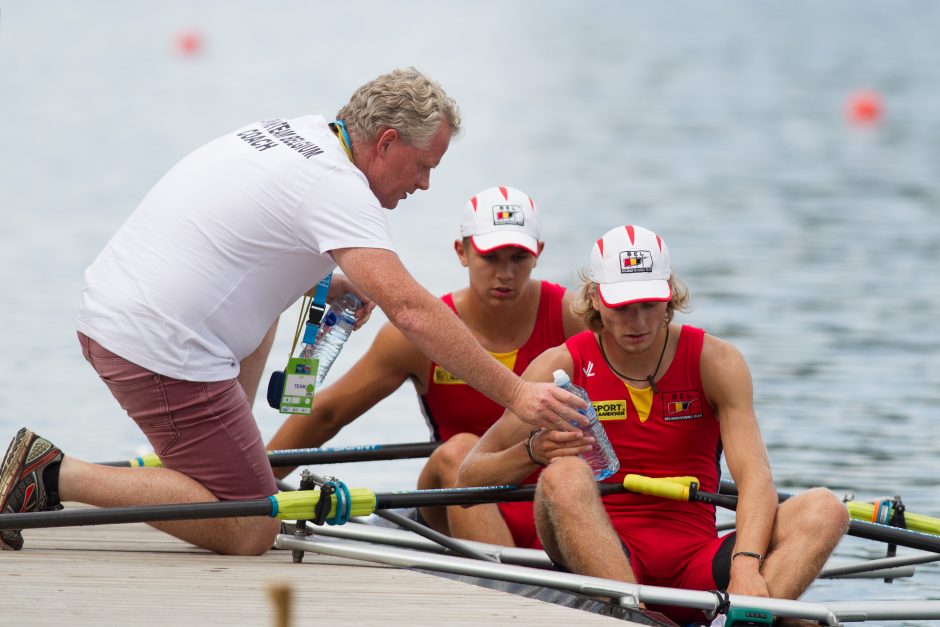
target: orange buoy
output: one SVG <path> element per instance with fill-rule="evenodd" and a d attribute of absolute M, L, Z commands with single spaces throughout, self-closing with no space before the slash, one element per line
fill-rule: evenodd
<path fill-rule="evenodd" d="M 872 90 L 860 90 L 852 95 L 849 100 L 847 111 L 848 115 L 853 122 L 861 124 L 870 124 L 876 122 L 881 118 L 883 111 L 883 107 L 880 95 Z"/>
<path fill-rule="evenodd" d="M 177 34 L 176 41 L 176 47 L 179 53 L 188 56 L 195 54 L 201 51 L 203 43 L 201 34 L 194 30 L 185 30 Z"/>

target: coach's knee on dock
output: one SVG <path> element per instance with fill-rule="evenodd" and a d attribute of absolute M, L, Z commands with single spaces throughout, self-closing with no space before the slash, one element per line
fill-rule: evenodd
<path fill-rule="evenodd" d="M 252 556 L 262 555 L 272 548 L 280 527 L 280 521 L 276 519 L 258 518 L 236 518 L 235 532 L 230 534 L 226 542 L 214 550 L 223 555 Z"/>

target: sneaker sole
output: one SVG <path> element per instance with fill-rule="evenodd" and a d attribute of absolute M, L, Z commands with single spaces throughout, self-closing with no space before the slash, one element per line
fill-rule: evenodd
<path fill-rule="evenodd" d="M 17 437 L 9 448 L 0 468 L 0 513 L 5 508 L 10 491 L 18 479 L 32 440 L 32 433 L 24 429 L 22 438 L 18 432 Z M 0 533 L 0 550 L 19 550 L 22 545 L 22 539 L 14 537 L 20 535 L 16 530 L 5 530 Z M 7 539 L 16 544 L 8 544 Z M 10 534 L 9 539 L 6 534 Z"/>
<path fill-rule="evenodd" d="M 18 479 L 26 456 L 33 438 L 31 432 L 26 431 L 23 437 L 15 440 L 8 451 L 0 468 L 0 512 L 5 507 L 9 496 L 9 492 Z"/>

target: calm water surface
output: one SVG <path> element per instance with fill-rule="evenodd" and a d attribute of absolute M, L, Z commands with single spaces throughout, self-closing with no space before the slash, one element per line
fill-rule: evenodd
<path fill-rule="evenodd" d="M 465 130 L 432 178 L 432 189 L 409 200 L 391 215 L 400 253 L 417 278 L 437 294 L 462 286 L 466 278 L 451 249 L 461 204 L 480 188 L 505 183 L 531 192 L 542 208 L 547 246 L 536 273 L 572 286 L 595 238 L 612 226 L 632 221 L 655 229 L 668 240 L 677 270 L 691 286 L 695 308 L 685 319 L 739 345 L 752 367 L 757 408 L 779 487 L 794 491 L 820 484 L 861 497 L 902 494 L 910 510 L 940 516 L 940 364 L 940 178 L 940 6 L 930 2 L 605 3 L 601 2 L 350 3 L 338 28 L 328 7 L 301 2 L 241 2 L 125 6 L 106 2 L 8 2 L 0 12 L 0 346 L 0 428 L 9 435 L 26 423 L 70 452 L 91 460 L 133 455 L 145 442 L 82 359 L 73 333 L 83 270 L 154 182 L 187 151 L 248 121 L 276 115 L 335 112 L 357 85 L 393 67 L 415 65 L 438 79 L 461 105 Z M 402 389 L 342 433 L 335 445 L 415 441 L 428 437 L 411 389 Z M 927 566 L 914 579 L 894 582 L 821 582 L 806 598 L 940 598 L 940 568 Z M 421 461 L 331 467 L 346 483 L 384 490 L 411 488 Z M 885 101 L 881 123 L 862 127 L 846 120 L 846 100 L 861 88 L 877 89 Z M 368 347 L 381 320 L 353 336 L 333 372 L 334 378 Z M 280 367 L 286 357 L 293 311 L 284 317 L 268 370 Z M 838 551 L 841 557 L 877 556 L 884 546 L 848 538 Z M 175 40 L 190 29 L 202 34 L 202 48 L 194 55 L 181 54 Z M 256 414 L 265 436 L 273 434 L 281 419 L 259 402 Z"/>

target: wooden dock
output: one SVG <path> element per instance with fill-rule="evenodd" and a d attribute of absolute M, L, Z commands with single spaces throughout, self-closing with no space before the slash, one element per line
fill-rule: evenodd
<path fill-rule="evenodd" d="M 520 597 L 419 572 L 307 553 L 302 564 L 293 563 L 289 551 L 272 550 L 262 557 L 231 557 L 212 554 L 175 539 L 140 523 L 107 526 L 25 530 L 25 546 L 20 552 L 0 551 L 0 597 L 5 601 L 0 625 L 140 626 L 197 625 L 276 625 L 276 611 L 269 592 L 272 587 L 290 586 L 292 625 L 511 625 L 628 625 L 632 623 Z"/>

